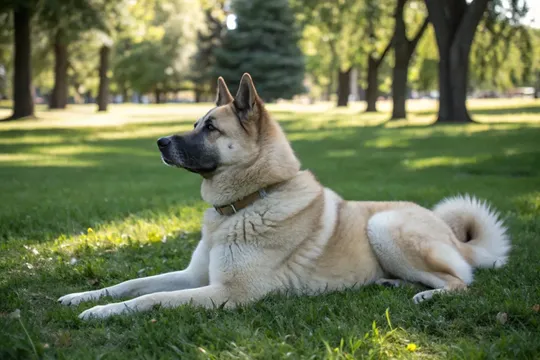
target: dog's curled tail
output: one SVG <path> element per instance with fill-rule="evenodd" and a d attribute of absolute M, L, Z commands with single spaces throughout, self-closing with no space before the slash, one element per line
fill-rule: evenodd
<path fill-rule="evenodd" d="M 465 259 L 474 267 L 493 267 L 497 268 L 506 264 L 511 246 L 507 230 L 499 216 L 498 212 L 492 209 L 489 204 L 468 195 L 458 196 L 444 199 L 433 208 L 433 212 L 444 221 L 448 224 L 459 241 L 464 244 L 459 248 Z"/>

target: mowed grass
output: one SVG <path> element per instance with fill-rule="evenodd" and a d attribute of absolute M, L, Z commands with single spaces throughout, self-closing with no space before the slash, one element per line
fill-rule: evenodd
<path fill-rule="evenodd" d="M 200 199 L 198 176 L 162 165 L 154 140 L 160 136 L 190 129 L 193 122 L 207 111 L 210 105 L 112 106 L 109 114 L 96 114 L 93 106 L 74 106 L 63 112 L 38 111 L 39 119 L 0 124 L 0 358 L 139 359 L 265 359 L 440 358 L 477 359 L 494 358 L 529 359 L 540 357 L 540 219 L 540 101 L 528 100 L 471 101 L 472 113 L 481 124 L 425 126 L 434 118 L 435 103 L 427 101 L 410 102 L 411 114 L 409 122 L 384 123 L 388 116 L 388 103 L 380 103 L 380 114 L 362 114 L 360 104 L 341 111 L 326 104 L 303 106 L 282 104 L 269 107 L 282 123 L 305 169 L 313 171 L 320 181 L 349 200 L 413 200 L 429 208 L 445 196 L 466 192 L 490 200 L 506 219 L 514 245 L 509 264 L 501 270 L 477 270 L 475 282 L 467 293 L 439 297 L 417 306 L 410 300 L 421 286 L 389 289 L 371 285 L 358 290 L 308 297 L 272 295 L 252 305 L 233 310 L 206 310 L 187 306 L 83 323 L 76 317 L 82 310 L 114 300 L 106 299 L 73 307 L 63 307 L 55 301 L 60 295 L 108 286 L 128 279 L 185 268 L 200 235 L 200 218 L 206 206 Z M 0 117 L 8 116 L 9 110 L 0 110 Z M 20 309 L 20 319 L 12 312 Z"/>

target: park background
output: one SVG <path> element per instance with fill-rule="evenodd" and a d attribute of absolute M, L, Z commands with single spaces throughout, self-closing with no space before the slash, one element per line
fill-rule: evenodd
<path fill-rule="evenodd" d="M 0 359 L 64 358 L 87 359 L 159 358 L 248 359 L 276 358 L 311 359 L 395 358 L 536 359 L 540 351 L 539 221 L 540 203 L 540 2 L 533 0 L 251 0 L 4 0 L 0 5 L 0 149 Z M 349 200 L 411 200 L 429 208 L 445 196 L 468 192 L 488 200 L 502 213 L 514 245 L 509 264 L 502 269 L 477 271 L 476 280 L 467 293 L 437 298 L 417 306 L 411 302 L 416 286 L 388 289 L 376 286 L 307 298 L 272 295 L 244 309 L 214 311 L 184 307 L 84 323 L 76 315 L 96 302 L 71 308 L 58 305 L 55 299 L 64 294 L 108 286 L 128 279 L 185 268 L 200 236 L 200 218 L 207 205 L 200 200 L 198 176 L 162 165 L 155 141 L 162 136 L 190 130 L 194 122 L 213 106 L 217 76 L 223 76 L 234 94 L 242 73 L 250 72 L 271 113 L 283 126 L 304 168 L 312 170 L 321 182 Z"/>

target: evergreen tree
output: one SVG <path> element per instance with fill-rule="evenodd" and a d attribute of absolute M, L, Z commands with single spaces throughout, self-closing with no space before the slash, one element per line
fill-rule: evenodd
<path fill-rule="evenodd" d="M 214 73 L 216 62 L 216 57 L 215 53 L 222 45 L 223 37 L 226 29 L 225 24 L 225 20 L 226 16 L 225 7 L 226 0 L 201 0 L 203 7 L 205 19 L 205 25 L 197 32 L 197 51 L 193 57 L 192 62 L 190 80 L 194 83 L 195 97 L 195 102 L 208 101 L 213 101 L 217 79 Z"/>
<path fill-rule="evenodd" d="M 279 98 L 290 99 L 295 95 L 303 92 L 304 66 L 303 56 L 298 46 L 299 35 L 298 30 L 295 26 L 294 16 L 289 6 L 288 0 L 237 0 L 232 3 L 233 11 L 236 16 L 237 28 L 233 30 L 228 30 L 224 38 L 222 47 L 216 51 L 216 59 L 215 74 L 224 78 L 234 92 L 243 73 L 249 72 L 255 81 L 259 95 L 266 101 L 272 101 Z"/>

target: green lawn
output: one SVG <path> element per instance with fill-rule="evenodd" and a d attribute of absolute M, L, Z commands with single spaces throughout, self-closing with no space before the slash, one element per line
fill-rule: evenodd
<path fill-rule="evenodd" d="M 540 357 L 540 312 L 533 307 L 540 302 L 540 100 L 496 100 L 471 102 L 472 113 L 482 124 L 425 126 L 434 116 L 433 102 L 413 102 L 410 121 L 386 124 L 388 104 L 381 103 L 381 114 L 364 115 L 357 104 L 346 110 L 331 109 L 328 104 L 306 107 L 286 105 L 271 106 L 289 136 L 304 168 L 312 170 L 322 182 L 348 199 L 391 200 L 412 200 L 429 207 L 446 195 L 468 192 L 490 200 L 503 214 L 509 226 L 514 245 L 509 264 L 501 270 L 479 270 L 470 291 L 415 305 L 410 300 L 419 289 L 413 286 L 396 289 L 368 286 L 361 289 L 307 298 L 272 296 L 238 310 L 206 310 L 186 307 L 82 323 L 76 315 L 97 303 L 86 303 L 74 308 L 60 306 L 55 299 L 64 294 L 111 285 L 131 278 L 180 269 L 186 266 L 200 234 L 200 217 L 206 206 L 199 198 L 199 178 L 194 174 L 163 166 L 154 141 L 160 136 L 190 129 L 195 120 L 206 112 L 209 105 L 113 106 L 109 114 L 95 114 L 92 106 L 74 106 L 64 112 L 38 112 L 40 119 L 0 124 L 0 359 L 20 358 L 121 359 L 207 358 L 212 359 L 288 358 L 295 359 L 402 358 L 423 357 L 473 359 L 496 358 L 527 359 Z M 507 322 L 497 320 L 497 313 L 507 313 Z M 9 115 L 9 109 L 0 109 L 0 118 Z M 20 320 L 9 314 L 20 308 Z"/>

